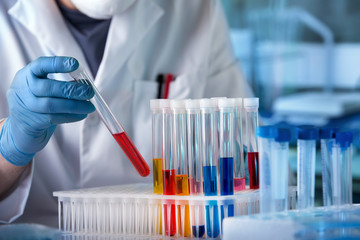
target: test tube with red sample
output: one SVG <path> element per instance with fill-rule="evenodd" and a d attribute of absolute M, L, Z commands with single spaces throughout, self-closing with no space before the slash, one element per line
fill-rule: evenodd
<path fill-rule="evenodd" d="M 244 161 L 243 144 L 242 133 L 243 135 L 242 128 L 242 124 L 243 118 L 242 120 L 243 99 L 241 98 L 236 98 L 234 99 L 235 103 L 235 107 L 234 134 L 234 191 L 236 192 L 241 191 L 246 189 L 245 178 Z"/>
<path fill-rule="evenodd" d="M 185 106 L 186 100 L 171 100 L 170 104 L 172 113 L 172 147 L 174 151 L 172 151 L 172 156 L 173 156 L 176 174 L 175 173 L 176 191 L 176 195 L 185 196 L 190 195 L 189 186 L 188 164 L 187 137 L 187 117 L 186 110 Z M 190 226 L 190 219 L 189 206 L 188 201 L 182 201 L 177 205 L 178 227 L 178 232 L 181 236 L 185 237 L 189 237 L 191 233 Z"/>
<path fill-rule="evenodd" d="M 164 129 L 163 140 L 163 155 L 165 156 L 163 159 L 163 195 L 176 195 L 176 183 L 175 179 L 176 173 L 174 162 L 174 157 L 173 153 L 175 152 L 173 141 L 173 133 L 172 114 L 170 106 L 170 100 L 162 100 L 160 106 L 163 110 L 163 125 Z M 176 224 L 176 209 L 174 200 L 166 200 L 166 202 L 163 206 L 163 233 L 169 236 L 175 236 L 177 231 Z"/>
<path fill-rule="evenodd" d="M 259 98 L 245 98 L 243 103 L 244 103 L 245 116 L 246 122 L 246 140 L 247 156 L 249 175 L 249 181 L 250 189 L 259 189 L 259 162 L 258 147 L 258 143 L 256 135 L 256 130 L 258 126 L 258 116 Z"/>
<path fill-rule="evenodd" d="M 118 144 L 122 149 L 137 171 L 142 177 L 148 176 L 150 172 L 150 168 L 140 153 L 127 134 L 122 126 L 115 117 L 106 103 L 100 93 L 96 87 L 92 78 L 87 73 L 82 66 L 79 66 L 78 69 L 68 74 L 77 82 L 82 83 L 88 85 L 92 87 L 95 93 L 94 97 L 90 100 L 94 105 L 102 120 Z"/>

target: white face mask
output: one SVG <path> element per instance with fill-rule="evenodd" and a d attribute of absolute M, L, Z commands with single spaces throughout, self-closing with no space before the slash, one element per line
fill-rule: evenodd
<path fill-rule="evenodd" d="M 71 0 L 72 3 L 76 6 L 79 11 L 88 16 L 92 18 L 99 19 L 108 19 L 115 15 L 124 11 L 133 4 L 135 0 Z"/>

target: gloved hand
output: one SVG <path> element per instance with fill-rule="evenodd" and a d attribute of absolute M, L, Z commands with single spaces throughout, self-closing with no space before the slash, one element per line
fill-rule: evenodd
<path fill-rule="evenodd" d="M 79 64 L 76 59 L 68 57 L 41 57 L 26 66 L 17 73 L 10 87 L 7 92 L 7 97 L 9 108 L 9 115 L 4 123 L 0 133 L 0 154 L 9 162 L 17 166 L 24 166 L 29 163 L 37 152 L 44 148 L 49 140 L 58 124 L 78 121 L 83 119 L 96 108 L 88 100 L 93 97 L 94 93 L 93 89 L 89 86 L 84 84 L 73 82 L 58 81 L 46 78 L 49 73 L 65 73 L 73 71 L 77 69 Z"/>

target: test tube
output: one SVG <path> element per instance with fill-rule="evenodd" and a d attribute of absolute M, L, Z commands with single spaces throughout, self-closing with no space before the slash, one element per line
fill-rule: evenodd
<path fill-rule="evenodd" d="M 272 171 L 271 173 L 272 155 L 272 146 L 277 133 L 275 128 L 272 126 L 261 126 L 256 129 L 256 134 L 258 137 L 259 163 L 260 173 L 259 177 L 260 185 L 260 213 L 267 213 L 272 212 L 272 203 L 271 201 L 272 197 L 271 192 L 272 194 L 272 188 L 271 190 L 272 184 L 271 179 Z"/>
<path fill-rule="evenodd" d="M 341 188 L 340 189 L 340 199 L 339 203 L 342 205 L 347 204 L 352 204 L 352 146 L 353 136 L 352 132 L 339 132 L 335 134 L 336 143 L 333 147 L 333 151 L 335 154 L 335 159 L 334 161 L 338 163 L 339 168 L 337 182 L 341 185 L 337 187 Z"/>
<path fill-rule="evenodd" d="M 186 100 L 187 123 L 188 151 L 189 171 L 190 195 L 204 195 L 203 189 L 202 168 L 202 163 L 200 154 L 201 146 L 201 130 L 200 107 L 200 100 Z M 205 232 L 204 210 L 203 210 L 202 206 L 195 205 L 191 211 L 191 227 L 192 235 L 196 238 L 202 238 Z"/>
<path fill-rule="evenodd" d="M 236 192 L 241 191 L 246 189 L 245 179 L 244 162 L 243 148 L 242 135 L 242 117 L 243 99 L 241 98 L 235 98 L 235 109 L 234 132 L 234 191 Z"/>
<path fill-rule="evenodd" d="M 170 100 L 165 100 L 160 102 L 160 106 L 163 110 L 164 117 L 163 120 L 164 133 L 163 136 L 163 147 L 162 151 L 165 156 L 163 160 L 163 195 L 176 195 L 175 169 L 173 152 L 172 143 L 172 134 L 173 130 L 172 121 L 172 116 L 170 106 Z M 163 234 L 166 234 L 168 236 L 174 236 L 176 233 L 176 215 L 175 200 L 167 200 L 163 210 Z"/>
<path fill-rule="evenodd" d="M 234 180 L 233 176 L 234 172 L 234 113 L 234 99 L 218 99 L 219 115 L 219 147 L 220 163 L 219 161 L 220 169 L 220 191 L 221 195 L 234 195 Z"/>
<path fill-rule="evenodd" d="M 321 148 L 322 172 L 322 177 L 323 199 L 323 206 L 331 206 L 337 203 L 338 205 L 340 198 L 339 194 L 338 181 L 338 177 L 336 177 L 339 167 L 334 159 L 334 155 L 332 152 L 333 146 L 335 143 L 335 134 L 338 130 L 334 128 L 321 128 L 319 131 L 320 140 Z"/>
<path fill-rule="evenodd" d="M 271 198 L 272 206 L 272 210 L 276 212 L 283 211 L 287 211 L 288 207 L 288 185 L 289 157 L 288 159 L 289 151 L 289 142 L 291 138 L 291 133 L 289 129 L 283 128 L 277 128 L 277 133 L 275 139 L 272 143 L 271 149 L 272 153 L 271 162 L 271 183 L 272 193 L 271 191 L 272 199 Z M 261 172 L 261 165 L 260 170 Z M 261 189 L 262 187 L 261 182 Z"/>
<path fill-rule="evenodd" d="M 160 109 L 160 103 L 164 99 L 151 99 L 150 102 L 150 106 L 152 113 L 152 142 L 153 164 L 153 189 L 155 194 L 163 194 L 163 178 L 162 174 L 163 160 L 163 138 L 164 131 L 163 124 L 163 120 L 164 116 L 162 107 Z"/>
<path fill-rule="evenodd" d="M 259 189 L 259 162 L 258 147 L 257 138 L 255 132 L 258 125 L 258 116 L 259 98 L 245 98 L 243 103 L 244 103 L 245 116 L 246 122 L 245 121 L 246 129 L 246 146 L 249 176 L 249 181 L 250 189 Z"/>
<path fill-rule="evenodd" d="M 92 79 L 83 68 L 82 66 L 79 66 L 78 69 L 68 74 L 77 82 L 82 83 L 88 85 L 92 87 L 95 93 L 94 97 L 90 100 L 94 105 L 102 120 L 118 144 L 122 149 L 137 171 L 142 177 L 148 176 L 150 172 L 150 168 L 141 155 L 125 131 L 122 126 L 117 120 L 106 103 L 98 90 L 95 85 Z"/>
<path fill-rule="evenodd" d="M 216 196 L 218 192 L 217 182 L 218 176 L 218 145 L 216 108 L 217 102 L 213 99 L 200 99 L 201 117 L 201 123 L 202 139 L 201 137 L 202 149 L 203 174 L 204 186 L 204 192 L 205 196 Z M 205 208 L 206 214 L 206 227 L 207 235 L 211 238 L 216 238 L 220 234 L 219 215 L 217 201 L 213 200 L 208 202 Z"/>
<path fill-rule="evenodd" d="M 185 104 L 187 100 L 171 100 L 170 104 L 172 111 L 172 124 L 173 128 L 172 133 L 173 135 L 172 140 L 172 144 L 174 151 L 172 152 L 174 157 L 176 173 L 175 177 L 176 185 L 176 195 L 186 196 L 190 194 L 189 187 L 188 170 L 187 147 L 187 117 Z M 190 221 L 189 206 L 187 201 L 184 201 L 180 204 L 178 204 L 178 231 L 180 235 L 185 237 L 189 237 L 191 233 L 190 226 Z"/>
<path fill-rule="evenodd" d="M 297 127 L 297 176 L 298 200 L 298 209 L 304 209 L 314 207 L 315 181 L 315 171 L 316 149 L 316 141 L 319 137 L 319 132 L 317 128 L 309 126 Z"/>

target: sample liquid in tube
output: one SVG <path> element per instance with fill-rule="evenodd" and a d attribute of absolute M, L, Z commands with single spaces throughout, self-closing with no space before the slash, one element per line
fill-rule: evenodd
<path fill-rule="evenodd" d="M 204 193 L 203 186 L 204 185 L 203 181 L 195 181 L 195 179 L 193 178 L 189 178 L 190 192 L 193 194 L 202 194 Z"/>
<path fill-rule="evenodd" d="M 184 236 L 185 237 L 189 237 L 191 233 L 190 224 L 190 215 L 189 206 L 187 203 L 185 206 L 184 212 L 182 212 L 181 205 L 178 205 L 178 215 L 179 231 L 180 235 Z M 176 195 L 189 195 L 189 181 L 188 176 L 187 174 L 183 174 L 181 175 L 176 175 Z"/>
<path fill-rule="evenodd" d="M 216 196 L 217 194 L 217 175 L 216 166 L 204 166 L 203 168 L 204 186 L 204 190 L 205 196 Z"/>
<path fill-rule="evenodd" d="M 258 152 L 248 152 L 248 161 L 249 177 L 249 181 L 250 189 L 258 189 L 259 187 L 259 157 Z"/>
<path fill-rule="evenodd" d="M 234 178 L 234 190 L 237 191 L 245 190 L 246 188 L 245 178 Z"/>
<path fill-rule="evenodd" d="M 202 225 L 198 226 L 192 226 L 193 236 L 197 238 L 202 238 L 204 236 L 205 230 L 205 225 Z"/>
<path fill-rule="evenodd" d="M 118 144 L 122 149 L 133 165 L 140 175 L 144 177 L 148 176 L 150 172 L 150 168 L 149 167 L 131 140 L 128 136 L 126 132 L 123 132 L 119 133 L 113 134 L 114 139 L 116 140 Z"/>
<path fill-rule="evenodd" d="M 168 236 L 174 236 L 176 233 L 176 210 L 175 201 L 171 200 L 170 199 L 167 203 L 167 204 L 162 205 L 164 206 L 164 220 L 163 218 L 164 224 L 165 234 Z M 175 169 L 170 169 L 172 170 L 163 170 L 163 194 L 166 195 L 175 195 L 176 193 L 175 173 Z"/>
<path fill-rule="evenodd" d="M 154 158 L 153 161 L 153 183 L 154 193 L 157 194 L 163 194 L 163 179 L 162 162 L 162 158 Z"/>
<path fill-rule="evenodd" d="M 234 171 L 233 166 L 233 158 L 231 157 L 226 157 L 224 158 L 220 158 L 220 182 L 221 188 L 220 186 L 221 191 L 221 195 L 232 195 L 234 194 L 234 190 L 233 171 Z"/>

